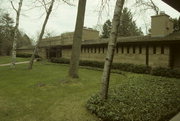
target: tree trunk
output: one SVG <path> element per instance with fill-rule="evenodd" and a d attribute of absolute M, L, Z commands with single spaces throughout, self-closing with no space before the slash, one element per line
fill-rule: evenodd
<path fill-rule="evenodd" d="M 13 5 L 13 8 L 16 12 L 16 24 L 14 28 L 13 40 L 12 55 L 12 60 L 11 67 L 14 68 L 15 68 L 16 59 L 16 55 L 17 41 L 17 37 L 19 24 L 20 14 L 23 1 L 24 0 L 20 0 L 19 3 L 19 7 L 17 11 L 14 7 Z"/>
<path fill-rule="evenodd" d="M 78 73 L 79 61 L 81 49 L 82 37 L 83 32 L 84 20 L 85 14 L 86 4 L 86 0 L 79 0 L 78 10 L 76 24 L 75 30 L 73 38 L 72 52 L 71 56 L 70 65 L 69 72 L 69 76 L 72 78 L 78 78 Z"/>
<path fill-rule="evenodd" d="M 28 69 L 32 69 L 33 63 L 34 63 L 35 55 L 37 55 L 38 48 L 40 43 L 42 40 L 44 33 L 46 25 L 48 21 L 50 15 L 52 11 L 53 5 L 55 1 L 56 0 L 52 0 L 51 3 L 51 4 L 47 12 L 46 17 L 43 24 L 39 38 L 36 45 L 34 49 L 34 51 L 31 58 L 28 68 Z"/>
<path fill-rule="evenodd" d="M 110 38 L 108 45 L 108 48 L 105 61 L 103 72 L 102 79 L 101 97 L 104 100 L 108 98 L 108 93 L 109 83 L 111 67 L 113 60 L 114 52 L 116 45 L 117 40 L 118 30 L 120 23 L 120 19 L 122 12 L 123 7 L 125 0 L 117 0 L 116 3 L 113 19 L 112 24 L 112 28 Z"/>

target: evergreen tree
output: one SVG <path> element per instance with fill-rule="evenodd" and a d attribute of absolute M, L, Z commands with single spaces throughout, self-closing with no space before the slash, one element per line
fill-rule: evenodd
<path fill-rule="evenodd" d="M 14 26 L 13 28 L 14 21 L 10 16 L 8 13 L 2 13 L 0 17 L 0 55 L 10 55 L 10 53 L 12 49 L 13 38 L 14 30 Z M 17 47 L 27 46 L 31 46 L 32 44 L 31 39 L 24 33 L 18 30 L 17 33 Z"/>
<path fill-rule="evenodd" d="M 180 16 L 179 19 L 173 19 L 174 26 L 174 30 L 175 32 L 180 31 Z"/>
<path fill-rule="evenodd" d="M 135 21 L 134 22 L 132 14 L 129 9 L 128 11 L 128 8 L 124 8 L 123 10 L 122 19 L 120 20 L 120 24 L 118 36 L 136 36 L 141 35 L 143 34 L 140 28 L 137 27 Z"/>
<path fill-rule="evenodd" d="M 110 36 L 110 35 L 112 24 L 110 20 L 108 20 L 104 23 L 103 28 L 102 36 L 100 37 L 105 38 L 109 38 Z"/>
<path fill-rule="evenodd" d="M 123 10 L 122 17 L 120 21 L 120 24 L 118 32 L 118 36 L 136 36 L 143 35 L 143 33 L 141 29 L 142 28 L 138 28 L 134 20 L 133 19 L 132 12 L 131 14 L 130 10 L 127 9 L 129 8 L 124 8 Z M 112 27 L 111 23 L 112 24 L 110 20 L 108 20 L 104 23 L 103 27 L 102 38 L 108 38 L 110 37 L 111 25 Z"/>

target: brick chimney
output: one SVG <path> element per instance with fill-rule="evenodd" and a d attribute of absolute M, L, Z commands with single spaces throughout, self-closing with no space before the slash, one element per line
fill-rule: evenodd
<path fill-rule="evenodd" d="M 152 16 L 151 19 L 152 17 L 151 26 L 151 36 L 154 37 L 164 37 L 172 33 L 173 33 L 173 22 L 167 14 L 164 13 L 166 12 L 161 12 L 160 15 Z"/>

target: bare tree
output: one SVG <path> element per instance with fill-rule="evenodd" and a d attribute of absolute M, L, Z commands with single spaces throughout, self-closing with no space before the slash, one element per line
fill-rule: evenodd
<path fill-rule="evenodd" d="M 34 51 L 31 58 L 28 68 L 28 69 L 32 69 L 33 64 L 34 62 L 35 56 L 37 53 L 39 45 L 42 40 L 45 30 L 46 25 L 48 21 L 50 15 L 52 11 L 55 0 L 51 0 L 49 8 L 47 10 L 47 5 L 44 0 L 42 1 L 46 11 L 46 17 L 43 24 L 40 35 L 39 36 L 37 43 L 35 46 Z"/>
<path fill-rule="evenodd" d="M 72 52 L 71 56 L 70 65 L 69 72 L 69 76 L 73 78 L 78 78 L 78 71 L 79 63 L 80 53 L 81 49 L 82 37 L 84 22 L 85 12 L 86 4 L 86 0 L 79 0 L 78 10 L 76 24 L 75 30 L 73 38 Z"/>
<path fill-rule="evenodd" d="M 105 61 L 103 72 L 102 78 L 101 82 L 102 80 L 101 96 L 102 99 L 104 100 L 108 98 L 108 93 L 109 83 L 111 67 L 113 60 L 114 55 L 114 51 L 116 46 L 118 34 L 118 29 L 120 25 L 120 21 L 123 8 L 125 0 L 118 0 L 116 1 L 116 5 L 115 7 L 113 19 L 112 23 L 112 27 L 111 32 L 110 39 L 108 43 L 108 48 Z"/>
<path fill-rule="evenodd" d="M 18 11 L 14 6 L 12 1 L 11 0 L 11 4 L 16 13 L 16 24 L 14 28 L 13 41 L 12 56 L 12 62 L 11 67 L 14 68 L 15 68 L 16 59 L 16 55 L 17 41 L 18 32 L 19 22 L 21 9 L 23 1 L 24 0 L 20 0 L 19 3 Z"/>
<path fill-rule="evenodd" d="M 136 0 L 136 4 L 135 2 L 136 6 L 137 7 L 141 7 L 142 6 L 143 7 L 143 11 L 152 10 L 157 14 L 155 15 L 158 15 L 160 10 L 158 6 L 152 1 L 154 0 Z"/>

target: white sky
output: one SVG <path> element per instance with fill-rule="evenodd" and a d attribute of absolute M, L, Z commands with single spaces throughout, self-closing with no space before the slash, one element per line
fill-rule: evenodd
<path fill-rule="evenodd" d="M 76 19 L 77 11 L 77 6 L 78 0 L 72 0 L 75 5 L 74 7 L 69 5 L 57 2 L 55 4 L 54 9 L 52 13 L 48 22 L 47 27 L 46 29 L 51 32 L 54 32 L 55 35 L 59 35 L 64 32 L 67 32 L 74 31 Z M 45 16 L 43 8 L 37 8 L 31 9 L 29 8 L 33 8 L 34 4 L 32 4 L 32 0 L 24 0 L 21 17 L 20 20 L 20 29 L 22 30 L 28 35 L 33 38 L 36 38 L 38 34 L 41 29 Z M 99 22 L 98 21 L 98 12 L 101 0 L 87 0 L 86 12 L 85 19 L 85 25 L 83 26 L 90 27 L 94 27 L 98 24 L 102 24 L 108 19 L 112 19 L 112 17 L 116 0 L 109 0 L 111 1 L 109 4 L 109 10 L 107 6 L 106 9 L 103 13 L 101 18 Z M 143 14 L 139 14 L 139 13 L 138 9 L 133 6 L 134 0 L 127 0 L 125 4 L 132 12 L 134 15 L 134 19 L 139 27 L 141 27 L 144 32 L 146 31 L 145 26 L 146 25 L 150 26 L 150 16 L 154 15 L 154 12 L 152 11 L 147 12 Z M 160 9 L 162 11 L 164 11 L 173 18 L 178 18 L 180 15 L 180 13 L 161 1 L 162 0 L 154 0 L 154 1 Z M 9 0 L 0 0 L 5 2 L 2 2 L 1 7 L 5 8 L 10 13 L 13 18 L 15 18 L 15 13 L 12 8 L 10 3 Z M 13 2 L 15 3 L 17 7 L 17 2 Z"/>

